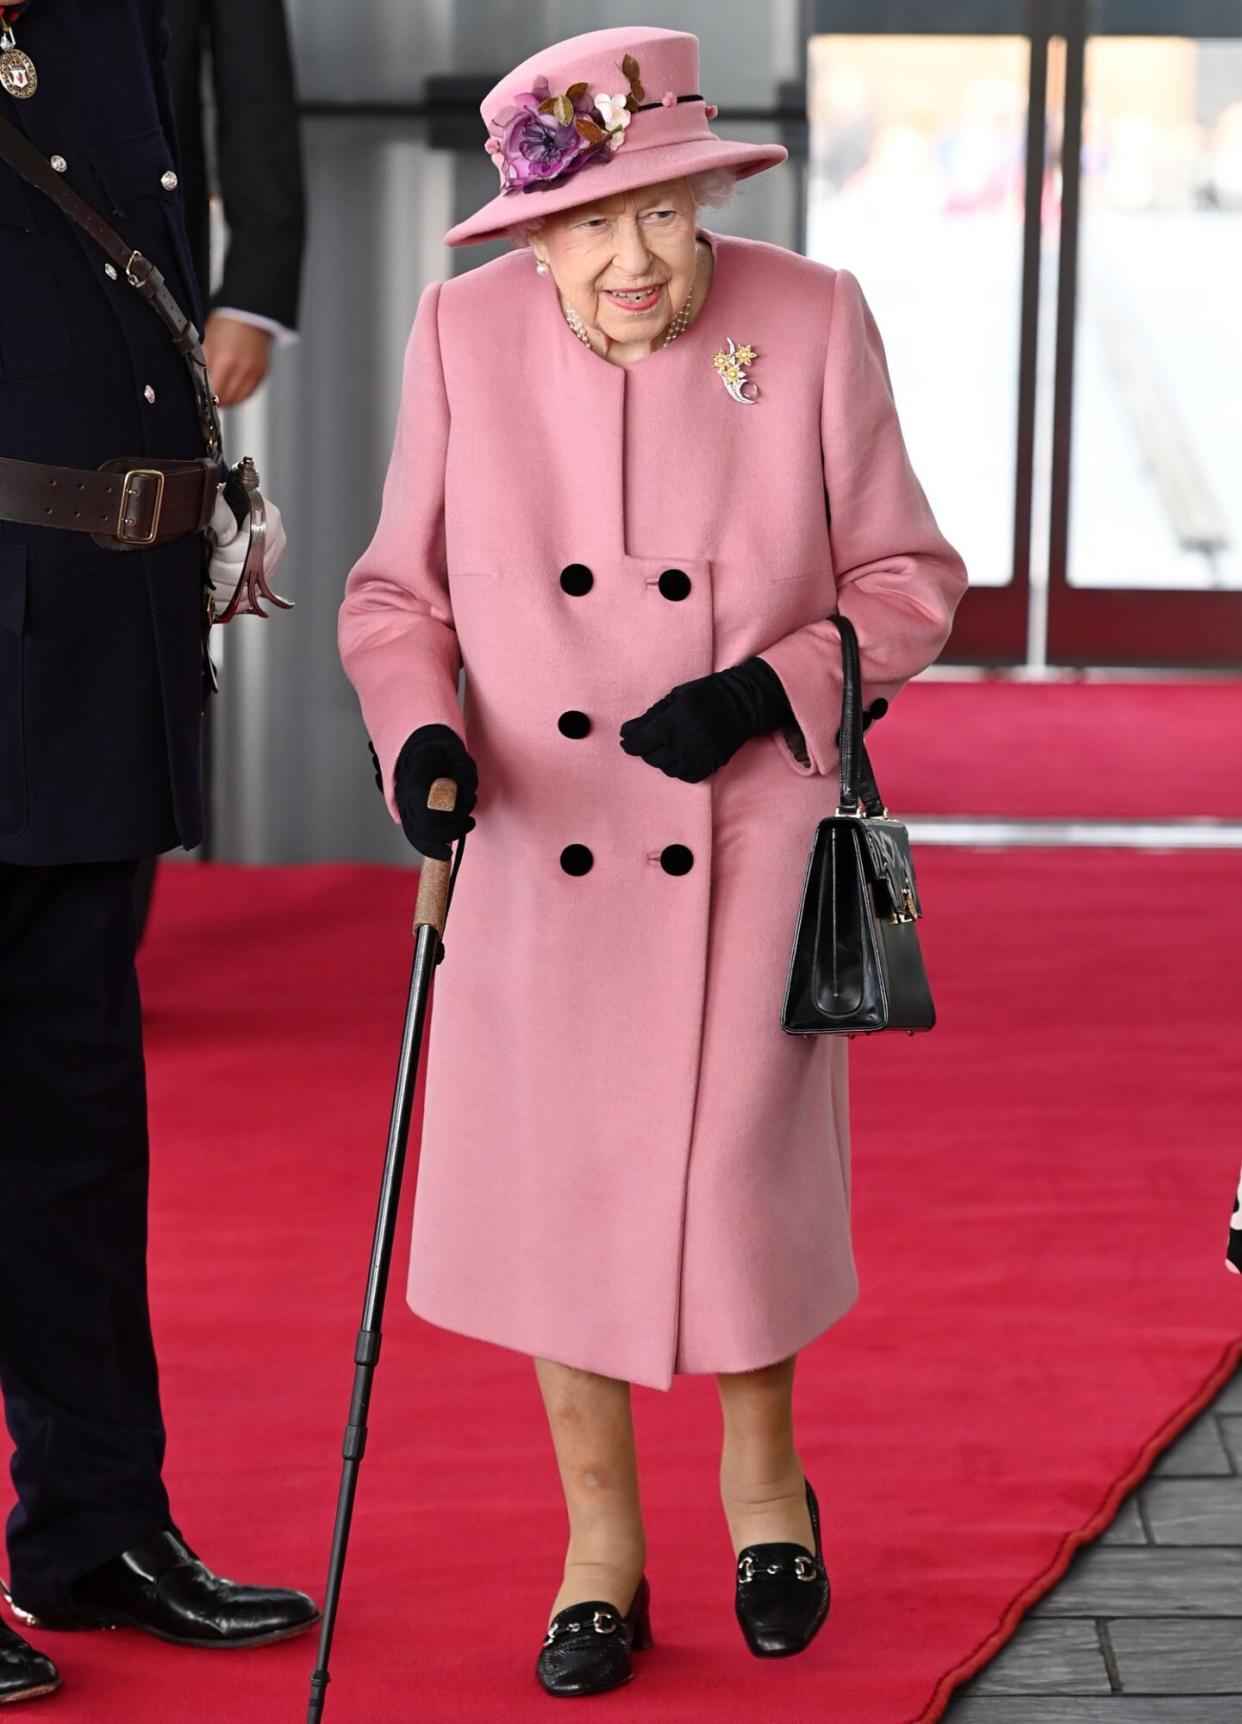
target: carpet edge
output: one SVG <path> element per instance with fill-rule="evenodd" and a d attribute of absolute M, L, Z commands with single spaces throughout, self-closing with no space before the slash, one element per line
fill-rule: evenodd
<path fill-rule="evenodd" d="M 1228 1343 L 1220 1360 L 1194 1394 L 1142 1445 L 1134 1462 L 1109 1485 L 1101 1505 L 1083 1526 L 1066 1536 L 1049 1566 L 1031 1581 L 1007 1605 L 996 1628 L 968 1656 L 940 1677 L 924 1709 L 907 1719 L 904 1724 L 937 1724 L 956 1689 L 980 1671 L 1012 1638 L 1028 1610 L 1062 1578 L 1078 1550 L 1093 1541 L 1112 1522 L 1124 1498 L 1145 1478 L 1156 1460 L 1217 1395 L 1242 1364 L 1242 1337 Z"/>

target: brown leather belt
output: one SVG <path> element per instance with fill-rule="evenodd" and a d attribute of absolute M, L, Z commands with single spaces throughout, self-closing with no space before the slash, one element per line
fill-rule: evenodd
<path fill-rule="evenodd" d="M 212 517 L 220 475 L 219 459 L 168 460 L 141 456 L 106 460 L 97 470 L 73 469 L 0 457 L 0 519 L 90 534 L 102 548 L 119 551 L 141 549 L 204 530 Z"/>

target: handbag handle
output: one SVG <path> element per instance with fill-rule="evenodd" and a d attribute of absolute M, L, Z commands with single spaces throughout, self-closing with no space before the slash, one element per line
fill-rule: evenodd
<path fill-rule="evenodd" d="M 839 737 L 840 783 L 838 814 L 858 815 L 860 803 L 867 817 L 882 817 L 886 812 L 863 739 L 860 654 L 856 632 L 852 623 L 838 611 L 830 619 L 837 625 L 842 650 L 842 704 Z"/>

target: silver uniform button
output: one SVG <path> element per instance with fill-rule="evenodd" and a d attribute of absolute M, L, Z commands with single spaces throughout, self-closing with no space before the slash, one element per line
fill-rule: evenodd
<path fill-rule="evenodd" d="M 154 404 L 156 400 L 156 390 L 148 383 L 143 390 L 143 395 L 149 404 Z"/>
<path fill-rule="evenodd" d="M 67 161 L 61 154 L 55 154 L 50 157 L 50 164 L 56 172 L 63 174 L 67 171 L 68 165 Z"/>
<path fill-rule="evenodd" d="M 166 191 L 171 191 L 177 188 L 179 182 L 177 174 L 173 170 L 168 170 L 161 177 L 161 185 Z"/>
<path fill-rule="evenodd" d="M 118 272 L 115 266 L 111 262 L 107 262 L 104 266 L 105 273 L 109 279 L 114 281 L 118 279 Z"/>

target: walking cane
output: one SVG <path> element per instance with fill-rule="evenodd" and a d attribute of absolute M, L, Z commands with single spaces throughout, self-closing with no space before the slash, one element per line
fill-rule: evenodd
<path fill-rule="evenodd" d="M 424 1022 L 436 963 L 443 952 L 441 940 L 457 867 L 464 847 L 464 837 L 458 841 L 456 862 L 423 858 L 414 921 L 415 950 L 360 1332 L 355 1346 L 355 1375 L 343 1447 L 343 1463 L 319 1641 L 317 1666 L 311 1677 L 307 1724 L 317 1724 L 322 1718 L 330 1675 L 328 1669 L 359 1471 L 367 1438 L 367 1414 L 381 1342 L 381 1329 Z M 431 785 L 427 806 L 440 812 L 453 810 L 458 786 L 449 778 L 439 778 Z"/>

